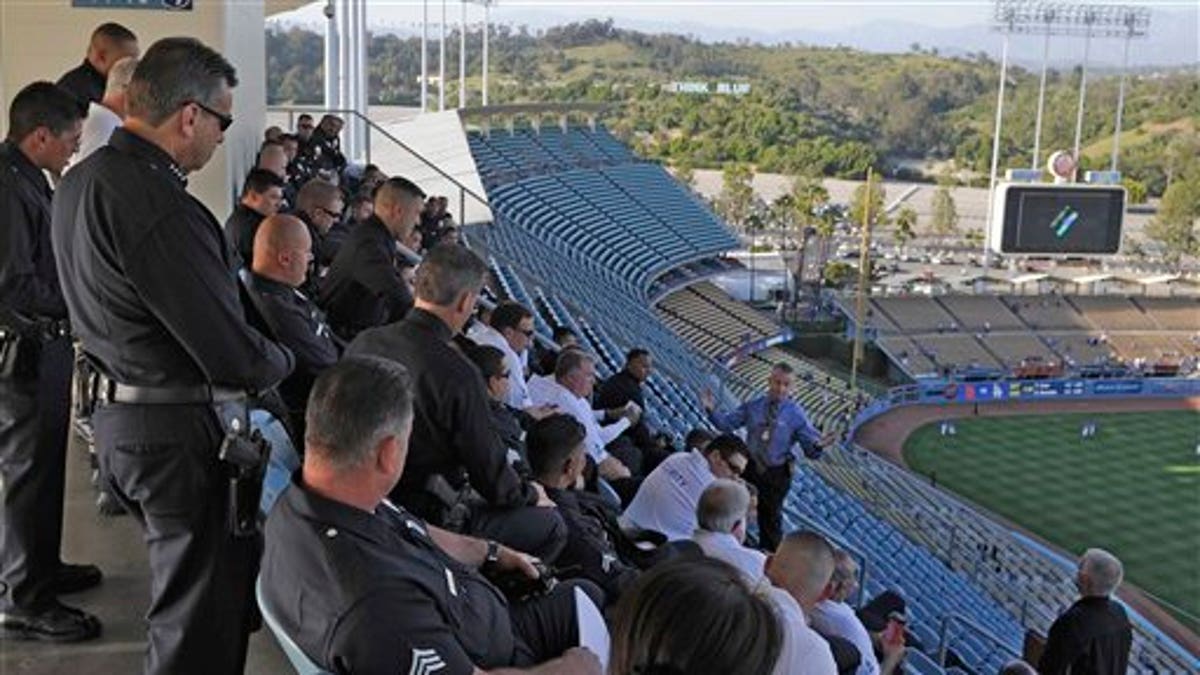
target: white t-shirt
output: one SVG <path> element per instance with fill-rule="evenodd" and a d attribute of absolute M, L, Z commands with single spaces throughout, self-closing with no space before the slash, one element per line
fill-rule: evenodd
<path fill-rule="evenodd" d="M 670 455 L 644 479 L 635 496 L 622 515 L 621 522 L 623 526 L 662 533 L 671 541 L 690 539 L 697 528 L 696 508 L 701 495 L 706 487 L 716 479 L 709 466 L 707 459 L 697 450 Z"/>
<path fill-rule="evenodd" d="M 467 337 L 478 344 L 492 346 L 503 352 L 505 366 L 509 373 L 509 388 L 505 403 L 511 407 L 518 409 L 525 409 L 532 405 L 525 377 L 525 360 L 515 352 L 501 333 L 490 326 L 480 323 L 475 323 L 467 333 Z"/>
<path fill-rule="evenodd" d="M 858 618 L 853 609 L 847 603 L 830 600 L 824 600 L 814 608 L 811 618 L 813 627 L 819 632 L 823 634 L 842 638 L 854 644 L 861 656 L 861 661 L 855 675 L 878 675 L 880 668 L 869 633 Z"/>
<path fill-rule="evenodd" d="M 68 168 L 73 167 L 101 147 L 107 144 L 114 130 L 122 125 L 123 121 L 115 112 L 97 102 L 90 102 L 87 113 L 82 126 L 79 151 L 72 157 Z"/>
<path fill-rule="evenodd" d="M 837 667 L 828 643 L 823 638 L 807 625 L 802 609 L 796 600 L 785 590 L 763 583 L 759 590 L 774 606 L 784 632 L 783 648 L 773 673 L 775 675 L 837 675 Z"/>
<path fill-rule="evenodd" d="M 727 562 L 742 572 L 747 582 L 753 587 L 763 582 L 766 556 L 763 552 L 746 547 L 731 534 L 697 529 L 692 538 L 700 547 L 707 556 Z"/>
<path fill-rule="evenodd" d="M 604 411 L 594 411 L 587 400 L 576 395 L 550 376 L 538 376 L 530 380 L 529 394 L 534 405 L 556 405 L 559 412 L 570 415 L 586 428 L 585 449 L 597 464 L 610 457 L 605 446 L 629 427 L 629 420 L 625 418 L 603 427 L 599 424 L 599 417 L 604 415 Z"/>

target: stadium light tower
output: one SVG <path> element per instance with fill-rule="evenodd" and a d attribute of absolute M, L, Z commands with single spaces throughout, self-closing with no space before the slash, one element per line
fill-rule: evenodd
<path fill-rule="evenodd" d="M 420 81 L 420 91 L 421 113 L 428 112 L 428 33 L 429 11 L 429 0 L 423 0 L 422 4 L 423 12 L 423 17 L 421 27 L 421 47 L 420 66 L 421 70 Z"/>
<path fill-rule="evenodd" d="M 989 186 L 989 202 L 994 199 L 999 160 L 1000 133 L 1002 128 L 1004 95 L 1007 76 L 1009 37 L 1015 34 L 1043 36 L 1043 58 L 1035 125 L 1034 147 L 1031 168 L 1038 169 L 1049 45 L 1051 36 L 1083 37 L 1085 41 L 1073 150 L 1074 158 L 1078 161 L 1082 137 L 1082 124 L 1086 92 L 1087 71 L 1092 38 L 1125 38 L 1125 53 L 1121 74 L 1121 83 L 1115 129 L 1112 168 L 1116 168 L 1124 95 L 1125 72 L 1127 68 L 1129 44 L 1133 39 L 1145 37 L 1149 26 L 1149 12 L 1148 8 L 1101 4 L 1080 4 L 1039 0 L 996 0 L 992 26 L 1003 35 L 1002 57 Z M 991 265 L 990 242 L 985 238 L 985 270 Z M 987 228 L 990 237 L 992 215 L 989 211 Z"/>

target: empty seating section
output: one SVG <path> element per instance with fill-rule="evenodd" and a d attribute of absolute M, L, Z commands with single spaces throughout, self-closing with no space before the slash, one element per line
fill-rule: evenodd
<path fill-rule="evenodd" d="M 667 296 L 658 305 L 658 312 L 665 323 L 712 359 L 724 360 L 739 346 L 747 342 L 779 335 L 781 328 L 753 309 L 732 299 L 728 294 L 709 282 L 701 282 Z"/>
<path fill-rule="evenodd" d="M 939 305 L 927 298 L 912 298 L 882 297 L 872 299 L 871 303 L 874 307 L 876 314 L 882 314 L 905 333 L 920 333 L 933 332 L 955 326 L 958 322 Z"/>
<path fill-rule="evenodd" d="M 991 330 L 1024 330 L 1024 325 L 996 296 L 951 295 L 934 298 L 956 319 L 959 326 L 966 330 L 979 331 L 990 327 Z"/>
<path fill-rule="evenodd" d="M 711 257 L 737 246 L 737 241 L 714 214 L 659 166 L 637 162 L 627 149 L 602 129 L 594 132 L 572 127 L 565 133 L 555 128 L 536 132 L 529 130 L 469 135 L 469 143 L 488 190 L 491 207 L 498 218 L 517 225 L 553 244 L 571 257 L 590 257 L 609 275 L 640 290 L 648 287 L 653 279 L 679 265 Z"/>
<path fill-rule="evenodd" d="M 1200 332 L 1200 299 L 1190 298 L 1139 298 L 1134 301 L 1139 304 L 1156 323 L 1159 328 L 1183 331 Z"/>
<path fill-rule="evenodd" d="M 576 168 L 591 168 L 613 164 L 632 163 L 638 161 L 627 148 L 602 129 L 594 132 L 584 128 L 570 127 L 565 131 L 558 127 L 546 127 L 536 131 L 530 128 L 492 131 L 489 135 L 483 132 L 468 133 L 468 143 L 486 187 L 520 179 L 538 173 L 548 173 Z"/>
<path fill-rule="evenodd" d="M 780 328 L 773 321 L 761 313 L 742 303 L 734 300 L 724 291 L 710 282 L 700 282 L 691 287 L 690 290 L 726 312 L 733 315 L 737 320 L 760 336 L 770 336 L 780 333 Z"/>
<path fill-rule="evenodd" d="M 1033 357 L 1038 358 L 1046 362 L 1058 361 L 1059 357 L 1053 352 L 1038 338 L 1030 333 L 1017 333 L 999 334 L 991 333 L 983 336 L 982 342 L 1002 363 L 1006 368 L 1011 369 L 1020 365 L 1023 360 Z"/>
<path fill-rule="evenodd" d="M 1127 298 L 1115 296 L 1076 296 L 1068 299 L 1094 327 L 1103 330 L 1144 330 L 1150 327 L 1150 320 L 1141 309 Z"/>
<path fill-rule="evenodd" d="M 877 339 L 877 344 L 892 360 L 911 376 L 916 377 L 935 375 L 939 370 L 937 366 L 917 345 L 912 339 L 904 336 L 888 336 Z"/>
<path fill-rule="evenodd" d="M 1090 330 L 1092 326 L 1071 304 L 1063 300 L 1062 296 L 1053 295 L 1049 296 L 1004 296 L 1003 301 L 1027 326 L 1035 330 Z"/>
<path fill-rule="evenodd" d="M 928 335 L 920 337 L 920 342 L 927 356 L 939 365 L 949 367 L 954 366 L 980 368 L 1001 368 L 1002 366 L 972 335 L 964 334 Z"/>
<path fill-rule="evenodd" d="M 871 299 L 867 335 L 911 377 L 975 367 L 994 368 L 1009 372 L 1030 357 L 1059 362 L 1069 367 L 1137 365 L 1142 368 L 1160 361 L 1181 361 L 1186 373 L 1195 366 L 1200 348 L 1200 301 L 1190 298 L 1135 298 L 1116 296 L 1066 296 L 1054 294 L 1043 296 L 999 296 L 945 295 L 933 297 L 884 297 Z M 854 316 L 849 300 L 838 305 L 847 318 Z"/>

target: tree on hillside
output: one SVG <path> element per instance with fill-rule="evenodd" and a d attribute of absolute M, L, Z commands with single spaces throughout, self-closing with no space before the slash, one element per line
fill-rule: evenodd
<path fill-rule="evenodd" d="M 865 182 L 856 187 L 851 198 L 849 214 L 849 221 L 858 228 L 865 220 L 869 220 L 872 229 L 887 224 L 888 219 L 884 211 L 886 192 L 879 174 L 873 174 L 869 184 Z"/>
<path fill-rule="evenodd" d="M 719 214 L 732 226 L 739 229 L 743 228 L 754 204 L 754 193 L 752 185 L 754 174 L 753 168 L 747 164 L 737 163 L 731 163 L 724 168 L 722 176 L 722 189 L 718 197 L 716 206 Z"/>
<path fill-rule="evenodd" d="M 958 216 L 954 199 L 951 193 L 949 185 L 942 183 L 933 194 L 932 205 L 931 230 L 934 234 L 945 236 L 955 234 L 958 230 Z"/>
<path fill-rule="evenodd" d="M 916 236 L 916 230 L 918 223 L 918 214 L 911 206 L 905 205 L 899 210 L 893 224 L 894 228 L 893 235 L 898 246 L 902 252 L 906 244 Z"/>
<path fill-rule="evenodd" d="M 1160 243 L 1163 247 L 1166 258 L 1173 264 L 1178 264 L 1184 255 L 1200 255 L 1200 171 L 1193 171 L 1186 175 L 1176 178 L 1164 194 L 1157 213 L 1153 220 L 1145 226 L 1144 235 Z"/>

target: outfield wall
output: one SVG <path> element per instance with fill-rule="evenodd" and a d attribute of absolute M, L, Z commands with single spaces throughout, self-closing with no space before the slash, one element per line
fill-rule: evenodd
<path fill-rule="evenodd" d="M 899 406 L 913 405 L 988 404 L 1022 402 L 1144 398 L 1186 398 L 1200 396 L 1200 378 L 1152 378 L 1096 379 L 1064 378 L 1059 379 L 987 381 L 983 382 L 958 382 L 945 380 L 925 381 L 916 384 L 893 388 L 859 413 L 852 426 L 849 438 L 853 438 L 855 433 L 861 425 Z"/>

